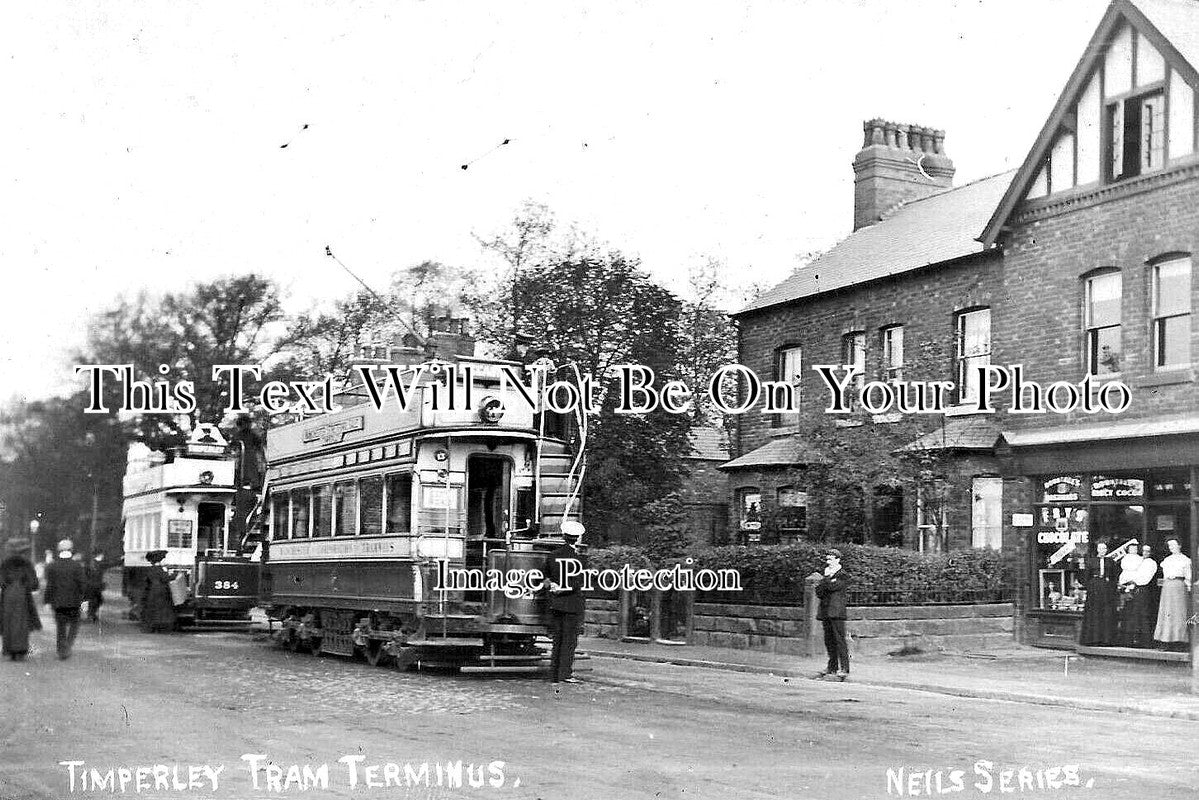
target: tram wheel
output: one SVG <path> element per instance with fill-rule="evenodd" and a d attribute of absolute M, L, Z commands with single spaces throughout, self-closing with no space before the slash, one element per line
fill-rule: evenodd
<path fill-rule="evenodd" d="M 365 657 L 368 664 L 373 667 L 386 663 L 389 657 L 383 646 L 382 642 L 375 640 L 368 641 L 364 649 Z"/>

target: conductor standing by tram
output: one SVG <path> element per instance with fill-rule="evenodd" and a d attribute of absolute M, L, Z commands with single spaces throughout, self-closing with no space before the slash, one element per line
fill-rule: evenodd
<path fill-rule="evenodd" d="M 547 562 L 548 578 L 550 582 L 549 606 L 553 644 L 551 660 L 551 681 L 556 684 L 560 682 L 577 683 L 579 679 L 572 677 L 573 662 L 584 611 L 585 601 L 581 588 L 582 578 L 581 572 L 587 568 L 586 556 L 579 551 L 578 544 L 584 532 L 583 524 L 573 521 L 564 521 L 560 529 L 565 543 L 552 551 Z"/>

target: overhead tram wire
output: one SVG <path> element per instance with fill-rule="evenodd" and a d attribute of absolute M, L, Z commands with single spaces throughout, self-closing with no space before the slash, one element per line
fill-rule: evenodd
<path fill-rule="evenodd" d="M 343 270 L 356 280 L 359 284 L 385 308 L 397 314 L 396 318 L 418 342 L 423 347 L 426 343 L 426 339 L 415 330 L 403 317 L 400 310 L 376 291 L 352 270 L 333 253 L 330 246 L 326 245 L 325 251 L 326 255 L 336 262 Z"/>

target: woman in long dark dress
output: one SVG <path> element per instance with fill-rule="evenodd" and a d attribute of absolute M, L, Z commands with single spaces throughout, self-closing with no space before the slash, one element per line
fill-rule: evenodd
<path fill-rule="evenodd" d="M 1113 644 L 1116 638 L 1117 620 L 1117 593 L 1118 565 L 1107 557 L 1107 544 L 1101 541 L 1097 546 L 1096 556 L 1087 560 L 1086 569 L 1086 601 L 1081 628 L 1079 643 L 1084 646 L 1107 646 Z"/>
<path fill-rule="evenodd" d="M 141 606 L 142 610 L 142 623 L 151 632 L 173 631 L 177 622 L 170 590 L 170 577 L 160 563 L 166 556 L 165 550 L 147 552 L 146 558 L 152 565 L 146 572 Z"/>
<path fill-rule="evenodd" d="M 33 564 L 11 542 L 6 547 L 7 556 L 0 564 L 0 633 L 3 654 L 15 661 L 23 660 L 29 651 L 29 635 L 31 630 L 38 630 L 42 628 L 32 595 L 38 588 L 39 584 Z"/>

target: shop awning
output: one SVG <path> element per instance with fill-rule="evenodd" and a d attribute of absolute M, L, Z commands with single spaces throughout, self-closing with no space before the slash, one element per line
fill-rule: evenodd
<path fill-rule="evenodd" d="M 1003 432 L 1003 437 L 1012 448 L 1044 446 L 1079 442 L 1100 441 L 1199 433 L 1199 415 L 1189 414 L 1175 417 L 1117 421 L 1091 425 L 1065 426 L 1009 431 Z"/>

